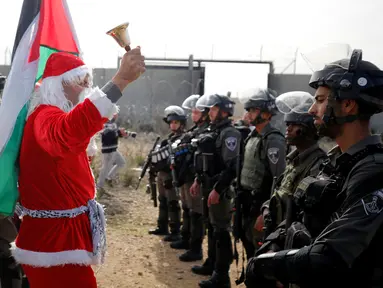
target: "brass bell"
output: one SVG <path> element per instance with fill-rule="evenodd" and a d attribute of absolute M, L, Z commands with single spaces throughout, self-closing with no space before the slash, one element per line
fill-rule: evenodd
<path fill-rule="evenodd" d="M 131 44 L 129 35 L 128 30 L 129 22 L 126 22 L 108 31 L 106 34 L 112 36 L 120 46 L 126 50 L 127 52 L 131 50 L 130 48 L 130 44 Z"/>

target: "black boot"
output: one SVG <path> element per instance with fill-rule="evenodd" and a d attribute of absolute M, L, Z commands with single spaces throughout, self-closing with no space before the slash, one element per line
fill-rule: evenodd
<path fill-rule="evenodd" d="M 190 241 L 191 220 L 190 214 L 190 210 L 187 206 L 183 204 L 182 206 L 183 214 L 183 224 L 181 230 L 181 239 L 178 241 L 172 242 L 170 245 L 171 248 L 176 249 L 189 249 L 190 245 L 189 241 Z"/>
<path fill-rule="evenodd" d="M 21 287 L 22 283 L 22 274 L 21 265 L 17 264 L 13 257 L 8 257 L 10 258 L 6 258 L 0 259 L 0 287 L 11 288 Z"/>
<path fill-rule="evenodd" d="M 164 196 L 160 195 L 158 198 L 159 202 L 159 214 L 157 222 L 157 226 L 155 229 L 149 230 L 149 234 L 156 235 L 167 235 L 169 234 L 168 227 L 168 209 L 167 198 Z"/>
<path fill-rule="evenodd" d="M 170 220 L 169 223 L 170 229 L 170 233 L 168 236 L 164 237 L 163 241 L 172 242 L 177 241 L 181 239 L 180 233 L 181 219 L 180 207 L 178 199 L 173 201 L 170 201 L 168 205 L 169 209 L 169 216 Z"/>
<path fill-rule="evenodd" d="M 202 245 L 204 233 L 203 220 L 203 215 L 198 213 L 192 212 L 191 213 L 190 217 L 191 221 L 191 234 L 190 249 L 183 254 L 179 256 L 180 261 L 187 262 L 197 261 L 202 259 L 203 255 L 202 254 Z"/>
<path fill-rule="evenodd" d="M 213 228 L 209 222 L 208 225 L 208 257 L 205 261 L 201 267 L 201 265 L 195 266 L 192 267 L 192 272 L 199 275 L 206 275 L 204 276 L 212 275 L 214 270 L 216 255 L 216 243 Z"/>
<path fill-rule="evenodd" d="M 212 287 L 221 288 L 230 288 L 231 284 L 230 280 L 229 273 L 230 266 L 233 260 L 233 252 L 231 239 L 229 231 L 220 231 L 215 234 L 216 240 L 216 258 L 215 269 L 213 274 L 211 278 L 205 281 L 202 281 L 199 283 L 200 287 L 207 288 L 214 288 Z"/>
<path fill-rule="evenodd" d="M 201 281 L 199 283 L 199 287 L 204 288 L 231 288 L 231 284 L 230 279 L 228 274 L 224 275 L 221 275 L 214 271 L 213 274 L 210 279 Z"/>

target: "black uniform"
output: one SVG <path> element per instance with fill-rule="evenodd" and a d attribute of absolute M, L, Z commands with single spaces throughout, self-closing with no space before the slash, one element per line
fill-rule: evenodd
<path fill-rule="evenodd" d="M 170 228 L 171 235 L 166 236 L 164 240 L 170 240 L 179 237 L 181 222 L 181 215 L 179 201 L 179 195 L 176 194 L 175 187 L 173 187 L 172 180 L 171 171 L 169 167 L 169 162 L 168 158 L 163 158 L 162 161 L 157 162 L 153 168 L 158 172 L 157 176 L 157 180 L 159 208 L 159 213 L 157 223 L 157 228 L 149 231 L 149 234 L 162 235 L 168 234 L 168 224 Z M 170 139 L 171 143 L 181 137 L 181 134 L 170 133 L 167 138 L 162 141 L 159 148 L 166 148 Z"/>
<path fill-rule="evenodd" d="M 171 247 L 175 249 L 187 249 L 187 251 L 179 256 L 179 260 L 186 262 L 196 261 L 202 259 L 202 245 L 204 233 L 203 220 L 202 195 L 198 195 L 195 197 L 190 196 L 190 188 L 195 180 L 194 157 L 195 148 L 191 145 L 192 139 L 194 139 L 208 128 L 209 124 L 205 122 L 192 128 L 186 133 L 182 135 L 181 142 L 175 150 L 176 160 L 176 167 L 177 183 L 180 188 L 183 214 L 183 223 L 181 231 L 182 239 L 171 244 Z"/>
<path fill-rule="evenodd" d="M 209 206 L 208 213 L 209 217 L 208 230 L 208 242 L 209 248 L 208 253 L 209 261 L 214 267 L 214 273 L 213 278 L 218 280 L 201 281 L 200 287 L 221 287 L 213 285 L 219 285 L 220 281 L 226 282 L 228 278 L 228 272 L 233 256 L 232 246 L 230 234 L 232 213 L 232 193 L 229 188 L 232 181 L 236 176 L 236 167 L 239 156 L 241 141 L 241 134 L 232 125 L 230 119 L 225 119 L 219 123 L 211 125 L 212 133 L 203 136 L 200 141 L 199 150 L 196 154 L 196 168 L 204 195 L 205 201 L 204 205 L 207 205 L 207 199 L 211 191 L 214 189 L 220 194 L 220 203 Z M 206 155 L 208 166 L 208 170 L 204 169 L 204 155 Z"/>
<path fill-rule="evenodd" d="M 299 250 L 294 254 L 289 250 L 282 251 L 277 253 L 269 267 L 265 264 L 266 260 L 253 258 L 248 267 L 248 273 L 253 274 L 254 272 L 275 278 L 284 283 L 293 283 L 303 287 L 383 287 L 383 249 L 380 248 L 383 241 L 383 184 L 381 180 L 383 176 L 383 151 L 379 136 L 369 136 L 349 149 L 337 159 L 337 167 L 342 166 L 351 169 L 348 174 L 336 201 L 341 203 L 333 217 L 333 221 L 318 237 L 313 244 Z M 349 167 L 353 157 L 359 160 L 353 167 Z M 371 150 L 367 151 L 369 145 Z"/>
<path fill-rule="evenodd" d="M 298 250 L 286 250 L 276 253 L 267 253 L 251 259 L 247 270 L 248 274 L 247 285 L 252 288 L 262 277 L 277 279 L 286 286 L 290 283 L 305 287 L 383 287 L 383 251 L 382 247 L 383 237 L 383 184 L 381 180 L 383 176 L 383 147 L 380 137 L 376 135 L 366 137 L 350 147 L 337 159 L 334 169 L 328 169 L 331 178 L 320 177 L 305 179 L 306 199 L 308 205 L 312 194 L 321 196 L 322 208 L 325 213 L 332 212 L 332 221 L 320 234 L 312 244 Z M 343 124 L 358 120 L 361 125 L 356 133 L 368 133 L 368 121 L 372 115 L 383 111 L 383 71 L 368 61 L 362 61 L 362 50 L 354 50 L 350 60 L 344 59 L 326 65 L 323 70 L 314 72 L 309 85 L 316 89 L 322 85 L 327 88 L 324 102 L 317 100 L 320 106 L 323 102 L 327 106 L 323 115 L 317 110 L 312 110 L 316 115 L 322 117 L 323 123 L 318 124 L 318 133 L 336 138 L 344 136 L 340 133 Z M 335 111 L 340 101 L 354 99 L 358 108 L 358 114 L 349 114 L 345 116 L 337 116 Z M 346 128 L 343 133 L 351 133 Z"/>

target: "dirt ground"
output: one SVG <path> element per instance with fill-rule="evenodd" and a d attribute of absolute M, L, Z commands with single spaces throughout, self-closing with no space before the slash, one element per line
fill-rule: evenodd
<path fill-rule="evenodd" d="M 169 248 L 169 243 L 162 241 L 161 237 L 148 234 L 148 230 L 155 226 L 158 208 L 154 208 L 149 198 L 142 189 L 137 191 L 132 188 L 113 187 L 108 189 L 109 194 L 99 200 L 106 206 L 107 222 L 108 250 L 105 265 L 95 268 L 97 280 L 100 288 L 126 288 L 130 287 L 141 288 L 149 288 L 198 287 L 198 281 L 208 278 L 192 274 L 190 268 L 194 265 L 202 262 L 185 263 L 178 260 L 177 256 L 184 251 Z M 234 282 L 237 277 L 236 267 L 233 263 L 231 270 L 232 287 L 236 287 Z M 206 256 L 206 242 L 203 252 Z M 243 284 L 237 287 L 244 287 Z"/>

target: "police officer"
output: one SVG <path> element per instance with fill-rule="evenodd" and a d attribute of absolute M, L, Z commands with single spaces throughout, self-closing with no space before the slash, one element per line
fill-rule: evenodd
<path fill-rule="evenodd" d="M 287 127 L 285 136 L 287 144 L 297 148 L 287 155 L 287 165 L 285 171 L 277 180 L 271 199 L 264 204 L 262 214 L 267 216 L 271 221 L 264 223 L 268 226 L 266 230 L 274 232 L 266 239 L 265 243 L 260 250 L 267 249 L 267 250 L 278 251 L 284 248 L 286 240 L 286 230 L 289 229 L 293 222 L 295 228 L 302 225 L 298 222 L 298 214 L 300 216 L 303 209 L 296 206 L 293 200 L 293 195 L 298 185 L 302 179 L 308 176 L 318 176 L 320 169 L 320 164 L 327 159 L 326 153 L 318 146 L 318 137 L 314 122 L 314 117 L 307 112 L 314 102 L 314 97 L 307 92 L 297 91 L 281 94 L 276 100 L 276 105 L 280 112 L 284 113 L 284 121 Z M 301 237 L 301 235 L 295 235 L 292 240 L 298 242 L 296 238 Z M 307 229 L 313 225 L 308 225 Z"/>
<path fill-rule="evenodd" d="M 245 92 L 240 96 L 240 100 L 244 103 L 244 107 L 247 111 L 251 124 L 256 127 L 245 141 L 244 157 L 240 177 L 240 181 L 237 193 L 242 207 L 236 207 L 236 209 L 241 209 L 243 232 L 240 236 L 248 258 L 252 257 L 259 246 L 259 242 L 263 240 L 262 226 L 256 232 L 254 228 L 256 223 L 256 219 L 260 216 L 260 209 L 262 204 L 270 198 L 274 179 L 280 176 L 283 172 L 285 168 L 286 146 L 284 137 L 282 133 L 270 124 L 271 119 L 278 111 L 275 104 L 276 93 L 270 89 L 252 89 Z"/>
<path fill-rule="evenodd" d="M 232 122 L 229 117 L 233 115 L 235 102 L 226 96 L 215 94 L 198 100 L 196 105 L 198 109 L 209 108 L 209 116 L 212 123 L 210 132 L 200 138 L 199 146 L 199 150 L 196 155 L 196 170 L 200 170 L 203 166 L 205 177 L 199 178 L 194 182 L 191 188 L 192 195 L 199 194 L 202 185 L 202 192 L 207 199 L 208 212 L 209 216 L 208 231 L 208 258 L 203 266 L 196 266 L 192 268 L 193 272 L 199 274 L 203 274 L 211 271 L 214 265 L 214 271 L 212 277 L 208 280 L 199 282 L 200 287 L 231 287 L 229 275 L 229 270 L 233 257 L 232 245 L 230 233 L 232 213 L 232 193 L 229 188 L 232 181 L 236 176 L 236 167 L 240 156 L 241 134 L 233 127 Z"/>
<path fill-rule="evenodd" d="M 181 213 L 180 214 L 179 196 L 176 190 L 176 187 L 173 187 L 173 181 L 168 160 L 164 159 L 161 163 L 159 163 L 156 169 L 159 171 L 157 177 L 157 185 L 159 194 L 158 198 L 159 202 L 159 214 L 157 224 L 157 228 L 149 231 L 149 234 L 160 235 L 164 235 L 168 234 L 168 224 L 170 227 L 170 234 L 164 237 L 164 241 L 172 242 L 180 239 Z M 171 132 L 167 138 L 162 141 L 160 146 L 165 147 L 179 138 L 180 138 L 184 130 L 186 123 L 186 115 L 184 111 L 180 106 L 172 105 L 163 110 L 165 115 L 163 121 L 169 125 Z"/>
<path fill-rule="evenodd" d="M 326 209 L 334 211 L 331 224 L 327 226 L 312 244 L 298 250 L 286 250 L 276 253 L 267 253 L 251 259 L 247 269 L 250 285 L 255 285 L 256 278 L 262 275 L 279 280 L 284 285 L 291 283 L 304 287 L 383 287 L 383 198 L 383 184 L 381 180 L 383 175 L 383 155 L 381 139 L 378 135 L 371 136 L 369 129 L 369 121 L 371 116 L 383 110 L 383 72 L 376 66 L 370 62 L 362 60 L 362 50 L 354 50 L 350 59 L 339 60 L 325 66 L 323 70 L 314 72 L 310 80 L 310 86 L 316 89 L 315 102 L 309 111 L 315 116 L 315 123 L 320 134 L 330 137 L 336 141 L 343 154 L 337 158 L 330 182 L 323 177 L 306 181 L 307 194 L 320 190 L 327 203 Z"/>
<path fill-rule="evenodd" d="M 183 160 L 184 163 L 180 163 L 181 171 L 177 175 L 180 179 L 178 180 L 179 184 L 185 183 L 181 187 L 181 198 L 183 214 L 183 223 L 181 231 L 181 240 L 171 243 L 171 247 L 175 249 L 189 249 L 178 257 L 180 260 L 186 262 L 196 261 L 202 259 L 202 244 L 204 234 L 202 200 L 202 195 L 198 195 L 197 197 L 192 197 L 190 193 L 190 188 L 194 181 L 195 175 L 193 164 L 194 154 L 186 156 Z M 196 102 L 202 96 L 198 95 L 191 95 L 183 102 L 182 107 L 183 109 L 191 111 L 191 118 L 194 124 L 194 126 L 188 131 L 183 136 L 180 144 L 186 143 L 190 143 L 192 139 L 207 129 L 210 121 L 207 108 L 200 110 L 196 108 Z"/>

